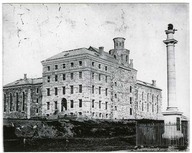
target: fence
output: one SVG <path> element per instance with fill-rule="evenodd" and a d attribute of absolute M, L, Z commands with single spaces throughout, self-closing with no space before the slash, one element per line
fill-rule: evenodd
<path fill-rule="evenodd" d="M 182 122 L 181 127 L 181 129 L 180 129 L 183 135 L 183 137 L 179 138 L 174 138 L 174 137 L 170 139 L 166 139 L 162 136 L 166 128 L 168 128 L 170 133 L 170 134 L 174 135 L 175 129 L 176 127 L 177 129 L 177 125 L 174 124 L 164 125 L 164 123 L 137 123 L 136 128 L 136 145 L 139 146 L 162 146 L 160 147 L 167 146 L 173 146 L 184 147 L 188 146 L 188 126 L 187 122 Z"/>

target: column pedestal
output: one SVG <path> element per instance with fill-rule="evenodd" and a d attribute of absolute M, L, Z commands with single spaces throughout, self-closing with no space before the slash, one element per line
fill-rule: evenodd
<path fill-rule="evenodd" d="M 172 111 L 168 110 L 165 112 L 163 112 L 164 120 L 164 124 L 165 124 L 164 128 L 164 132 L 162 136 L 163 138 L 173 140 L 178 139 L 182 137 L 183 137 L 183 135 L 181 131 L 181 117 L 182 113 L 177 111 Z"/>

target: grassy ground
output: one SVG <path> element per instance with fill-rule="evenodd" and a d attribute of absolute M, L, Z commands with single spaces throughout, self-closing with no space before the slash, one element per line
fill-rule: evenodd
<path fill-rule="evenodd" d="M 17 141 L 5 141 L 4 144 L 4 148 L 6 152 L 12 152 L 10 151 L 19 152 L 23 152 L 21 151 L 30 152 L 38 152 L 42 151 L 45 152 L 52 151 L 56 152 L 65 151 L 114 151 L 132 149 L 134 148 L 133 142 L 129 141 L 132 140 L 134 136 L 133 137 L 129 136 L 131 137 L 124 137 L 104 138 L 75 138 L 67 139 L 27 139 L 24 146 L 23 140 L 21 139 Z"/>

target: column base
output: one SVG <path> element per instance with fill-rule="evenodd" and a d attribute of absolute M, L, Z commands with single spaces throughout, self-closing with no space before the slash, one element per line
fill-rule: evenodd
<path fill-rule="evenodd" d="M 173 108 L 169 107 L 171 108 L 167 108 L 167 111 L 162 113 L 164 117 L 164 132 L 162 136 L 163 138 L 168 139 L 175 140 L 173 139 L 178 139 L 183 137 L 183 135 L 181 131 L 181 118 L 182 112 L 179 112 L 177 108 L 178 107 L 171 107 Z"/>

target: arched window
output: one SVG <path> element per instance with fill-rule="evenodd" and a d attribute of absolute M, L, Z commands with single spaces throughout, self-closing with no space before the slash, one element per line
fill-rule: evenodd
<path fill-rule="evenodd" d="M 17 92 L 16 94 L 16 111 L 18 111 L 19 105 L 19 96 Z"/>
<path fill-rule="evenodd" d="M 128 55 L 126 55 L 126 63 L 128 60 Z"/>
<path fill-rule="evenodd" d="M 10 92 L 10 111 L 12 111 L 13 103 L 12 98 L 12 94 Z"/>
<path fill-rule="evenodd" d="M 154 102 L 154 95 L 152 95 L 152 102 Z"/>
<path fill-rule="evenodd" d="M 23 96 L 22 103 L 22 111 L 24 111 L 25 107 L 25 93 L 23 92 L 22 98 Z"/>
<path fill-rule="evenodd" d="M 64 98 L 62 98 L 61 105 L 61 111 L 67 110 L 67 100 Z"/>
<path fill-rule="evenodd" d="M 149 101 L 149 92 L 147 95 L 147 101 Z"/>
<path fill-rule="evenodd" d="M 4 112 L 6 112 L 6 94 L 4 94 Z"/>

